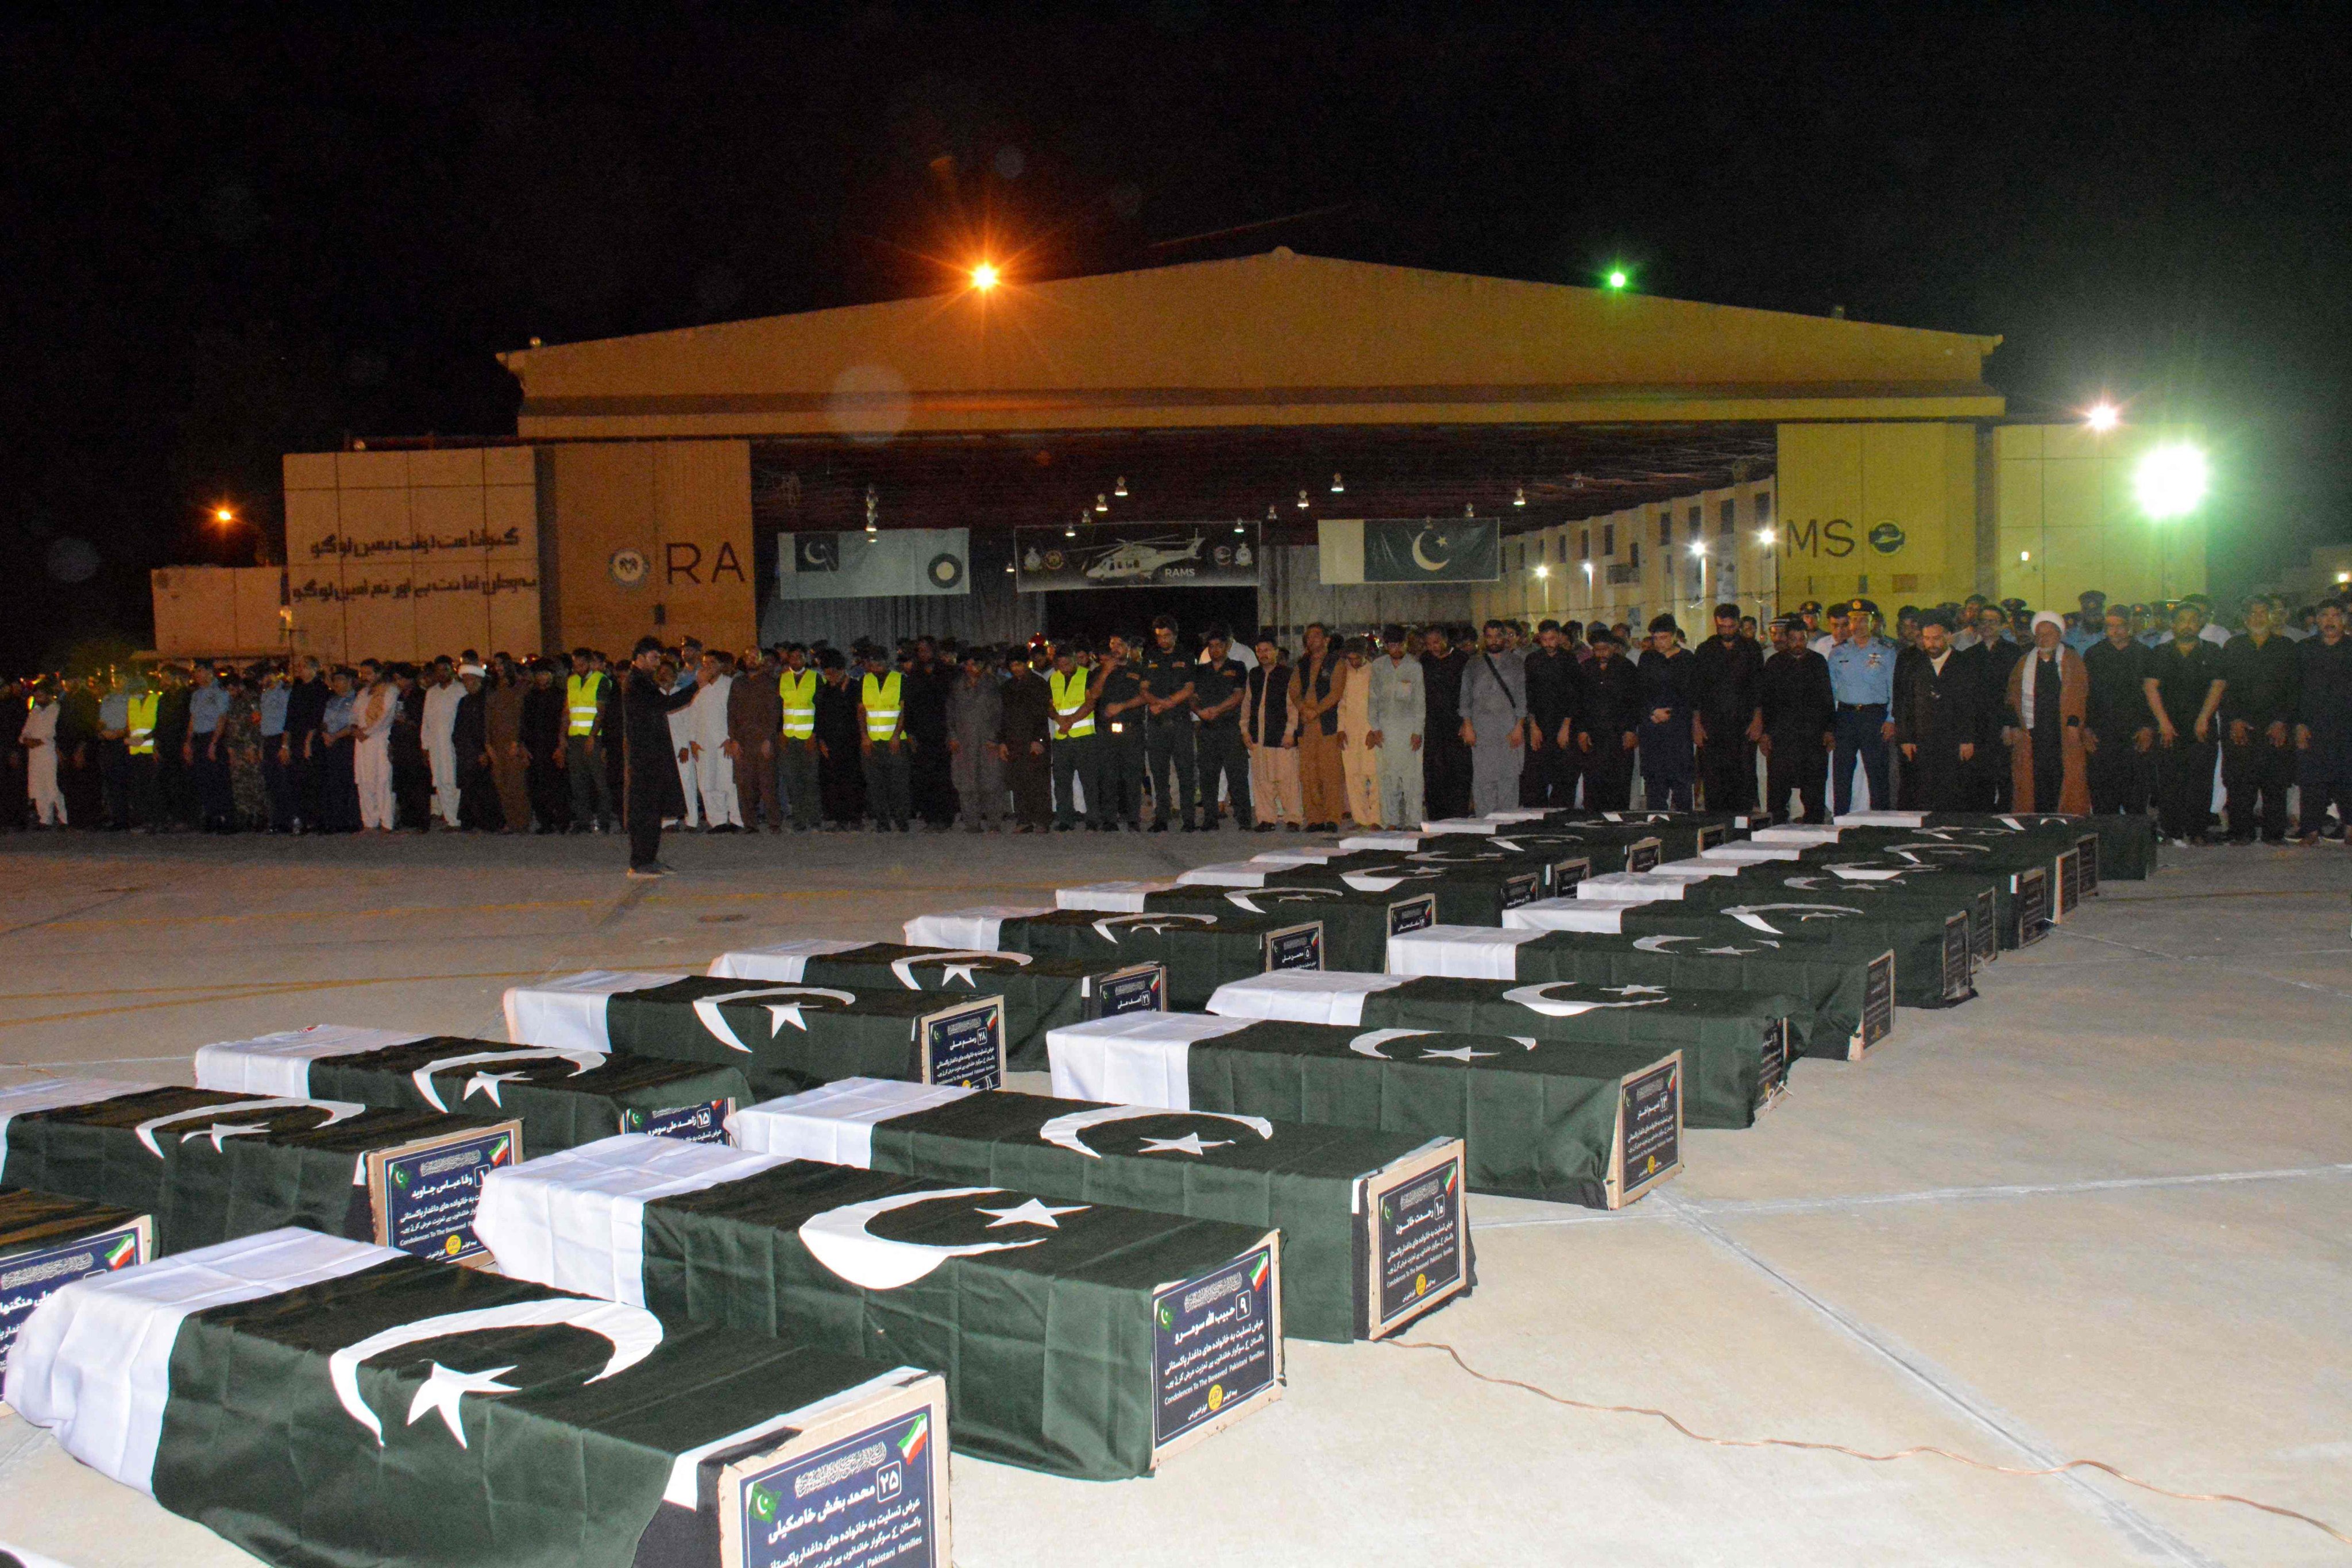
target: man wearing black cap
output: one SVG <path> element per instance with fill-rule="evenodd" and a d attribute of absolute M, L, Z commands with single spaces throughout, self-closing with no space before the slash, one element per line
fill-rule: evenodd
<path fill-rule="evenodd" d="M 1712 612 L 1715 635 L 1694 650 L 1693 678 L 1697 704 L 1697 772 L 1705 809 L 1717 812 L 1748 812 L 1755 804 L 1755 748 L 1765 731 L 1760 708 L 1761 652 L 1756 645 L 1739 636 L 1739 613 L 1736 604 L 1718 604 Z"/>
<path fill-rule="evenodd" d="M 1213 628 L 1204 637 L 1203 659 L 1195 668 L 1195 689 L 1192 700 L 1197 728 L 1195 736 L 1199 795 L 1204 831 L 1217 830 L 1220 782 L 1238 831 L 1247 832 L 1254 825 L 1247 752 L 1241 729 L 1241 710 L 1248 695 L 1248 668 L 1232 656 L 1230 635 L 1222 628 Z"/>
<path fill-rule="evenodd" d="M 1759 742 L 1767 761 L 1766 809 L 1776 814 L 1787 809 L 1791 791 L 1800 797 L 1799 813 L 1805 823 L 1821 824 L 1829 820 L 1825 793 L 1829 749 L 1834 742 L 1835 707 L 1826 661 L 1809 648 L 1802 618 L 1790 614 L 1772 623 L 1777 649 L 1760 668 L 1758 684 L 1762 735 Z"/>
<path fill-rule="evenodd" d="M 2101 590 L 2086 590 L 2078 596 L 2079 611 L 2062 637 L 2063 643 L 2081 657 L 2103 639 L 2105 633 L 2105 596 Z"/>
<path fill-rule="evenodd" d="M 1538 628 L 1537 646 L 1525 656 L 1525 672 L 1528 707 L 1528 761 L 1521 780 L 1521 805 L 1565 809 L 1573 805 L 1576 784 L 1572 733 L 1583 669 L 1556 620 L 1545 619 Z"/>
<path fill-rule="evenodd" d="M 1577 742 L 1582 761 L 1586 809 L 1593 811 L 1622 810 L 1629 805 L 1633 755 L 1638 744 L 1641 698 L 1636 686 L 1635 668 L 1623 658 L 1614 630 L 1596 622 L 1589 635 L 1594 657 L 1585 667 L 1582 700 L 1577 720 Z"/>
<path fill-rule="evenodd" d="M 1141 664 L 1148 765 L 1156 801 L 1152 833 L 1168 832 L 1172 808 L 1180 811 L 1183 831 L 1196 831 L 1195 806 L 1196 751 L 1192 700 L 1196 685 L 1193 662 L 1178 648 L 1178 625 L 1173 617 L 1162 615 L 1152 621 L 1153 646 L 1146 651 Z"/>

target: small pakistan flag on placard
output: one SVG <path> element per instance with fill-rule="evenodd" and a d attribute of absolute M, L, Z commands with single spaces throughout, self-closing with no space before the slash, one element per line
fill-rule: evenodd
<path fill-rule="evenodd" d="M 1463 582 L 1492 582 L 1501 577 L 1499 522 L 1465 520 L 1367 521 L 1363 525 L 1363 580 L 1367 583 Z"/>

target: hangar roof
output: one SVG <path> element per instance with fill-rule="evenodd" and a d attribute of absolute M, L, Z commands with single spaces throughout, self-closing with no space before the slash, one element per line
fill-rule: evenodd
<path fill-rule="evenodd" d="M 1249 258 L 1023 284 L 514 352 L 500 357 L 524 384 L 519 432 L 525 439 L 794 435 L 886 440 L 896 434 L 1171 428 L 1995 417 L 2003 402 L 1982 380 L 1982 363 L 2000 339 L 1297 255 L 1281 248 Z"/>

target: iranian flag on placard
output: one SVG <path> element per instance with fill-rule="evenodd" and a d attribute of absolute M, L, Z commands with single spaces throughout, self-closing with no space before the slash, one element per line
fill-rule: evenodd
<path fill-rule="evenodd" d="M 798 1412 L 891 1376 L 887 1365 L 726 1330 L 663 1322 L 646 1310 L 289 1228 L 78 1281 L 46 1300 L 22 1332 L 5 1380 L 5 1400 L 86 1463 L 273 1563 L 478 1563 L 483 1568 L 628 1568 L 643 1557 L 690 1568 L 719 1568 L 709 1458 L 788 1440 Z"/>

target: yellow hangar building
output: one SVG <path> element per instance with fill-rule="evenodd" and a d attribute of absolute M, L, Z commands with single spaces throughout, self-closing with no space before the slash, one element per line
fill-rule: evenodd
<path fill-rule="evenodd" d="M 1696 626 L 1718 599 L 1763 614 L 1811 598 L 1930 605 L 1977 592 L 2064 608 L 2090 586 L 2126 601 L 2178 596 L 2205 586 L 2202 524 L 2143 516 L 2130 485 L 2139 455 L 2180 432 L 2009 423 L 1983 368 L 2000 339 L 1275 252 L 1244 258 L 1026 284 L 1014 278 L 937 296 L 519 351 L 501 357 L 524 391 L 516 442 L 288 456 L 288 613 L 296 647 L 344 657 L 628 642 L 650 628 L 737 647 L 760 636 L 1025 635 L 1089 595 L 1032 592 L 1043 537 L 1049 555 L 1165 525 L 1216 525 L 1223 582 L 1255 583 L 1256 620 L 1273 626 L 1515 615 L 1638 621 L 1664 610 Z M 777 588 L 813 559 L 788 542 L 808 535 L 878 540 L 902 530 L 963 531 L 963 556 L 937 552 L 923 593 L 858 599 Z M 1363 565 L 1367 522 L 1493 523 L 1501 543 L 1482 580 L 1378 581 Z"/>

